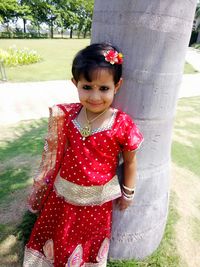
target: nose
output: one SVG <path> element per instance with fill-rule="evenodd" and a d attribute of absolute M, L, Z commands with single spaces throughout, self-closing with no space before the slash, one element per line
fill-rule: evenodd
<path fill-rule="evenodd" d="M 90 96 L 90 100 L 94 101 L 98 101 L 101 100 L 101 96 L 99 92 L 95 90 L 95 92 L 94 90 Z"/>

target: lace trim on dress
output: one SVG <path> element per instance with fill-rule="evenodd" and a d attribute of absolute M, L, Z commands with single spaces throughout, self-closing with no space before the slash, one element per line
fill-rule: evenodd
<path fill-rule="evenodd" d="M 82 261 L 83 257 L 83 249 L 81 244 L 78 245 L 73 252 L 65 265 L 65 267 L 81 267 L 79 266 L 88 267 L 106 267 L 107 263 L 107 259 L 109 247 L 109 243 L 110 243 L 108 238 L 105 238 L 102 243 L 98 252 L 97 258 L 97 262 L 96 263 L 88 262 L 83 263 Z M 25 247 L 25 253 L 24 258 L 23 267 L 53 267 L 54 265 L 49 261 L 47 259 L 43 254 L 36 250 L 29 248 Z M 47 240 L 46 245 L 48 242 Z"/>
<path fill-rule="evenodd" d="M 91 135 L 97 133 L 104 131 L 109 130 L 111 129 L 114 123 L 116 115 L 118 110 L 116 108 L 115 110 L 114 108 L 113 113 L 109 122 L 106 126 L 97 128 L 92 130 L 91 133 Z M 73 119 L 72 121 L 77 129 L 79 130 L 80 133 L 82 128 L 81 126 L 77 120 L 75 119 L 77 118 Z"/>
<path fill-rule="evenodd" d="M 115 199 L 121 196 L 121 189 L 119 184 L 117 175 L 114 176 L 110 181 L 103 185 L 91 186 L 84 186 L 73 183 L 63 178 L 58 174 L 55 181 L 54 186 L 55 191 L 58 196 L 63 197 L 66 201 L 67 202 L 74 205 L 82 206 L 101 205 L 107 202 Z"/>
<path fill-rule="evenodd" d="M 46 258 L 43 254 L 36 250 L 29 248 L 26 247 L 25 249 L 24 258 L 23 267 L 53 267 L 53 264 L 48 260 Z"/>
<path fill-rule="evenodd" d="M 107 260 L 103 261 L 105 262 L 93 263 L 86 263 L 82 266 L 85 267 L 106 267 L 107 265 Z"/>

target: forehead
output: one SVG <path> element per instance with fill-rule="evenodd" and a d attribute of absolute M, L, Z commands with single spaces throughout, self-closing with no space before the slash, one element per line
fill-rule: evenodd
<path fill-rule="evenodd" d="M 91 73 L 89 77 L 91 81 L 91 82 L 108 83 L 114 83 L 114 79 L 112 70 L 111 70 L 107 68 L 96 68 L 98 69 L 94 69 Z M 80 78 L 80 80 L 84 80 L 86 81 L 85 77 L 82 75 Z"/>

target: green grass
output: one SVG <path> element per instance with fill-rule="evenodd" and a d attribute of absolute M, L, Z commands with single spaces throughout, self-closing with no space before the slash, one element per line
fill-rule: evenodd
<path fill-rule="evenodd" d="M 200 133 L 200 97 L 193 97 L 189 98 L 184 98 L 179 100 L 179 104 L 177 108 L 177 114 L 175 123 L 174 134 L 180 138 L 180 141 L 176 140 L 173 141 L 172 150 L 172 158 L 173 162 L 177 164 L 178 166 L 186 168 L 192 172 L 196 175 L 200 177 Z"/>
<path fill-rule="evenodd" d="M 16 191 L 17 190 L 22 189 L 27 187 L 29 183 L 28 180 L 29 168 L 25 168 L 25 166 L 23 169 L 19 168 L 11 168 L 7 169 L 3 172 L 0 173 L 0 200 L 1 204 L 6 201 L 11 201 L 12 195 L 12 193 Z"/>
<path fill-rule="evenodd" d="M 9 131 L 14 133 L 12 139 L 7 138 L 9 139 L 0 140 L 0 157 L 2 161 L 4 161 L 10 158 L 14 158 L 20 154 L 25 154 L 36 155 L 40 154 L 43 146 L 43 138 L 45 137 L 47 129 L 47 120 L 45 117 L 45 119 L 29 121 L 20 122 L 16 127 L 11 127 L 10 126 Z M 5 129 L 5 132 L 9 130 Z"/>
<path fill-rule="evenodd" d="M 9 67 L 5 69 L 8 77 L 8 80 L 14 82 L 38 81 L 53 80 L 60 80 L 71 79 L 71 66 L 72 60 L 75 54 L 82 48 L 83 48 L 90 43 L 90 39 L 48 39 L 30 40 L 22 39 L 24 40 L 12 39 L 0 39 L 0 48 L 6 49 L 10 46 L 15 45 L 19 48 L 27 47 L 27 48 L 36 50 L 41 56 L 44 59 L 40 62 L 26 66 Z"/>
<path fill-rule="evenodd" d="M 197 241 L 198 243 L 200 240 L 200 220 L 195 217 L 192 217 L 191 221 L 192 231 L 192 235 L 193 239 Z"/>
<path fill-rule="evenodd" d="M 28 47 L 27 48 L 36 50 L 42 57 L 42 61 L 34 64 L 22 66 L 12 67 L 7 67 L 6 71 L 9 81 L 14 82 L 38 81 L 55 80 L 62 80 L 71 79 L 71 64 L 74 56 L 79 50 L 83 48 L 90 43 L 90 39 L 43 39 L 39 40 L 15 39 L 0 39 L 0 48 L 6 49 L 11 46 L 15 45 L 20 48 Z M 189 64 L 185 63 L 184 74 L 193 74 L 198 72 Z"/>
<path fill-rule="evenodd" d="M 184 74 L 195 74 L 199 72 L 195 69 L 194 69 L 192 65 L 187 62 L 186 62 L 184 66 Z"/>
<path fill-rule="evenodd" d="M 191 46 L 195 48 L 195 49 L 199 49 L 200 51 L 200 43 L 196 43 Z"/>

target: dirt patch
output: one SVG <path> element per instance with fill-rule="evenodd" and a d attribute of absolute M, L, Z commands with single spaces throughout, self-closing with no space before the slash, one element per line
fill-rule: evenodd
<path fill-rule="evenodd" d="M 22 168 L 23 170 L 23 167 L 29 166 L 30 170 L 30 175 L 29 173 L 30 178 L 29 181 L 30 185 L 24 189 L 14 191 L 12 194 L 12 201 L 1 204 L 0 209 L 0 224 L 14 223 L 19 223 L 23 215 L 27 208 L 27 197 L 30 191 L 32 182 L 39 165 L 41 158 L 41 156 L 32 157 L 27 155 L 24 156 L 22 155 L 19 156 L 11 159 L 5 162 L 0 164 L 0 171 L 3 170 L 11 168 Z"/>
<path fill-rule="evenodd" d="M 183 168 L 177 166 L 173 164 L 172 167 L 172 176 L 173 176 L 171 185 L 172 191 L 174 191 L 177 197 L 177 204 L 176 208 L 180 216 L 179 222 L 175 225 L 176 237 L 177 249 L 183 260 L 187 263 L 188 267 L 195 267 L 200 266 L 200 255 L 199 251 L 200 247 L 200 239 L 195 238 L 194 234 L 194 230 L 193 226 L 192 221 L 196 220 L 200 220 L 200 210 L 198 204 L 200 200 L 200 178 L 196 176 L 191 172 Z M 198 231 L 195 232 L 198 234 Z"/>
<path fill-rule="evenodd" d="M 20 155 L 16 157 L 14 157 L 6 161 L 7 162 L 0 163 L 0 171 L 2 171 L 9 168 L 20 168 L 27 167 L 27 165 L 30 169 L 30 177 L 32 177 L 34 176 L 36 172 L 39 167 L 40 162 L 41 158 L 41 156 L 33 156 L 35 157 L 25 154 L 27 155 Z"/>
<path fill-rule="evenodd" d="M 0 220 L 0 224 L 6 224 L 10 223 L 15 224 L 19 223 L 24 213 L 27 209 L 27 200 L 28 194 L 30 191 L 31 186 L 25 189 L 15 191 L 12 195 L 12 200 L 11 202 L 1 206 L 1 213 Z"/>

